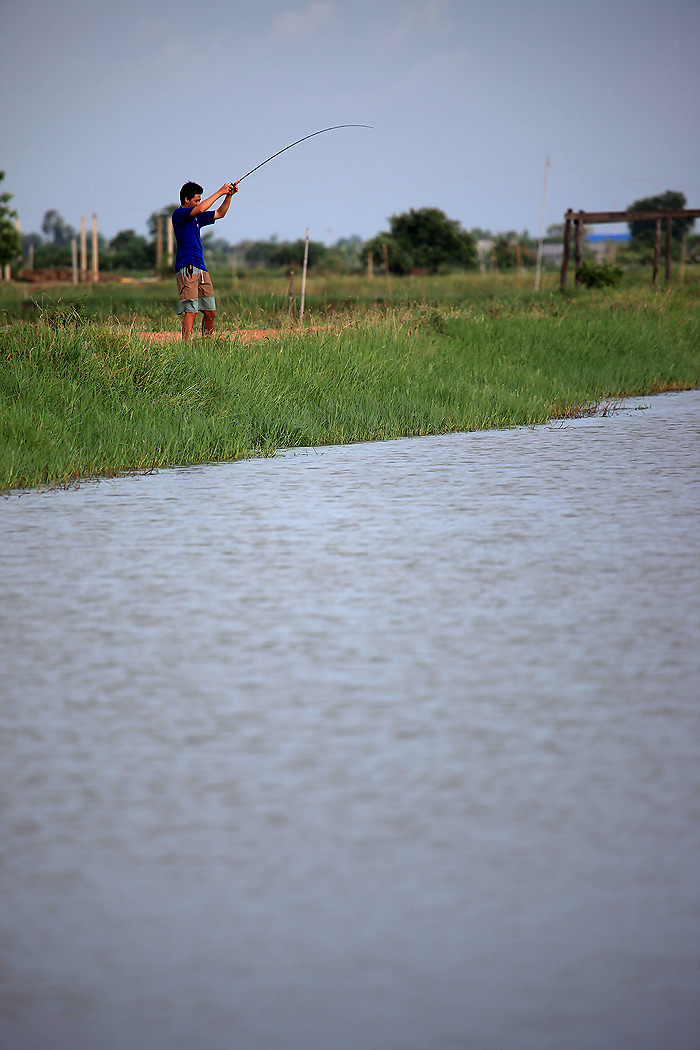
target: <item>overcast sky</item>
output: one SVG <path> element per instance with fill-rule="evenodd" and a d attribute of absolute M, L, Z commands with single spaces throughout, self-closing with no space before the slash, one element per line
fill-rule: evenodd
<path fill-rule="evenodd" d="M 561 221 L 565 208 L 622 209 L 637 198 L 670 189 L 685 192 L 689 207 L 700 207 L 700 3 L 696 0 L 257 0 L 215 0 L 199 5 L 181 0 L 60 0 L 0 0 L 0 168 L 25 232 L 39 231 L 44 212 L 53 207 L 73 226 L 96 212 L 101 233 L 109 238 L 128 227 L 145 234 L 147 215 L 177 199 L 181 183 L 194 178 L 210 193 L 294 140 L 328 125 L 362 122 L 374 130 L 348 129 L 320 135 L 287 152 L 248 178 L 215 234 L 229 240 L 303 237 L 308 225 L 312 238 L 326 242 L 357 233 L 365 239 L 386 228 L 390 214 L 433 205 L 468 228 L 539 231 L 546 157 L 552 158 L 547 187 L 546 224 Z"/>

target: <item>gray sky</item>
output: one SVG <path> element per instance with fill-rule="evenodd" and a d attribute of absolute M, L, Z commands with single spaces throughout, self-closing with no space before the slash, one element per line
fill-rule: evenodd
<path fill-rule="evenodd" d="M 366 239 L 386 227 L 390 214 L 435 205 L 467 227 L 539 231 L 546 156 L 551 156 L 545 223 L 560 222 L 565 208 L 622 209 L 634 199 L 669 189 L 685 192 L 689 207 L 700 207 L 700 3 L 696 0 L 287 0 L 213 0 L 201 5 L 181 0 L 122 0 L 107 4 L 90 0 L 0 0 L 0 167 L 25 231 L 39 231 L 44 211 L 54 207 L 73 227 L 94 212 L 105 237 L 128 227 L 145 234 L 147 215 L 177 199 L 181 183 L 194 178 L 210 193 L 295 139 L 332 124 L 373 124 L 373 130 L 351 129 L 324 134 L 290 150 L 246 180 L 215 234 L 235 243 L 244 238 L 297 239 L 309 225 L 312 238 L 325 242 L 356 233 Z"/>

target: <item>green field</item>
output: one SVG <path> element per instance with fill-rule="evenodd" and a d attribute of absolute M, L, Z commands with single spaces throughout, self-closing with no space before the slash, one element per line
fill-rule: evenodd
<path fill-rule="evenodd" d="M 17 284 L 0 287 L 0 488 L 64 484 L 79 478 L 172 465 L 273 454 L 277 449 L 536 423 L 585 411 L 607 398 L 700 386 L 700 299 L 697 274 L 689 269 L 684 283 L 651 291 L 648 273 L 628 276 L 616 290 L 558 292 L 556 274 L 548 274 L 539 293 L 507 276 L 469 275 L 392 279 L 341 276 L 309 279 L 303 329 L 298 326 L 299 286 L 289 310 L 288 275 L 254 275 L 235 282 L 231 273 L 215 273 L 219 328 L 234 335 L 159 344 L 144 340 L 144 331 L 179 329 L 171 281 L 100 285 L 90 292 L 70 286 L 39 288 Z M 235 332 L 252 327 L 280 328 L 279 337 L 260 343 L 245 343 Z"/>

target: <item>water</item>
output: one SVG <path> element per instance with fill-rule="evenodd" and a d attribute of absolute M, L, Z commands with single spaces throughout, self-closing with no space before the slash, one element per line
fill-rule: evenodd
<path fill-rule="evenodd" d="M 697 1049 L 700 1026 L 700 716 L 700 471 L 700 391 L 631 401 L 623 411 L 560 425 L 291 452 L 277 458 L 120 478 L 65 491 L 13 495 L 0 503 L 2 538 L 3 909 L 0 1044 L 6 1050 L 454 1050 Z"/>

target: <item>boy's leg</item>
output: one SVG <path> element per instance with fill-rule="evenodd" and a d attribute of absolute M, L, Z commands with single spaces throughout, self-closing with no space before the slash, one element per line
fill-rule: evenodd
<path fill-rule="evenodd" d="M 191 336 L 193 330 L 195 318 L 196 318 L 197 314 L 193 312 L 186 312 L 182 314 L 182 339 L 185 340 Z"/>
<path fill-rule="evenodd" d="M 210 334 L 214 332 L 215 324 L 215 310 L 203 310 L 202 331 L 202 335 Z"/>

